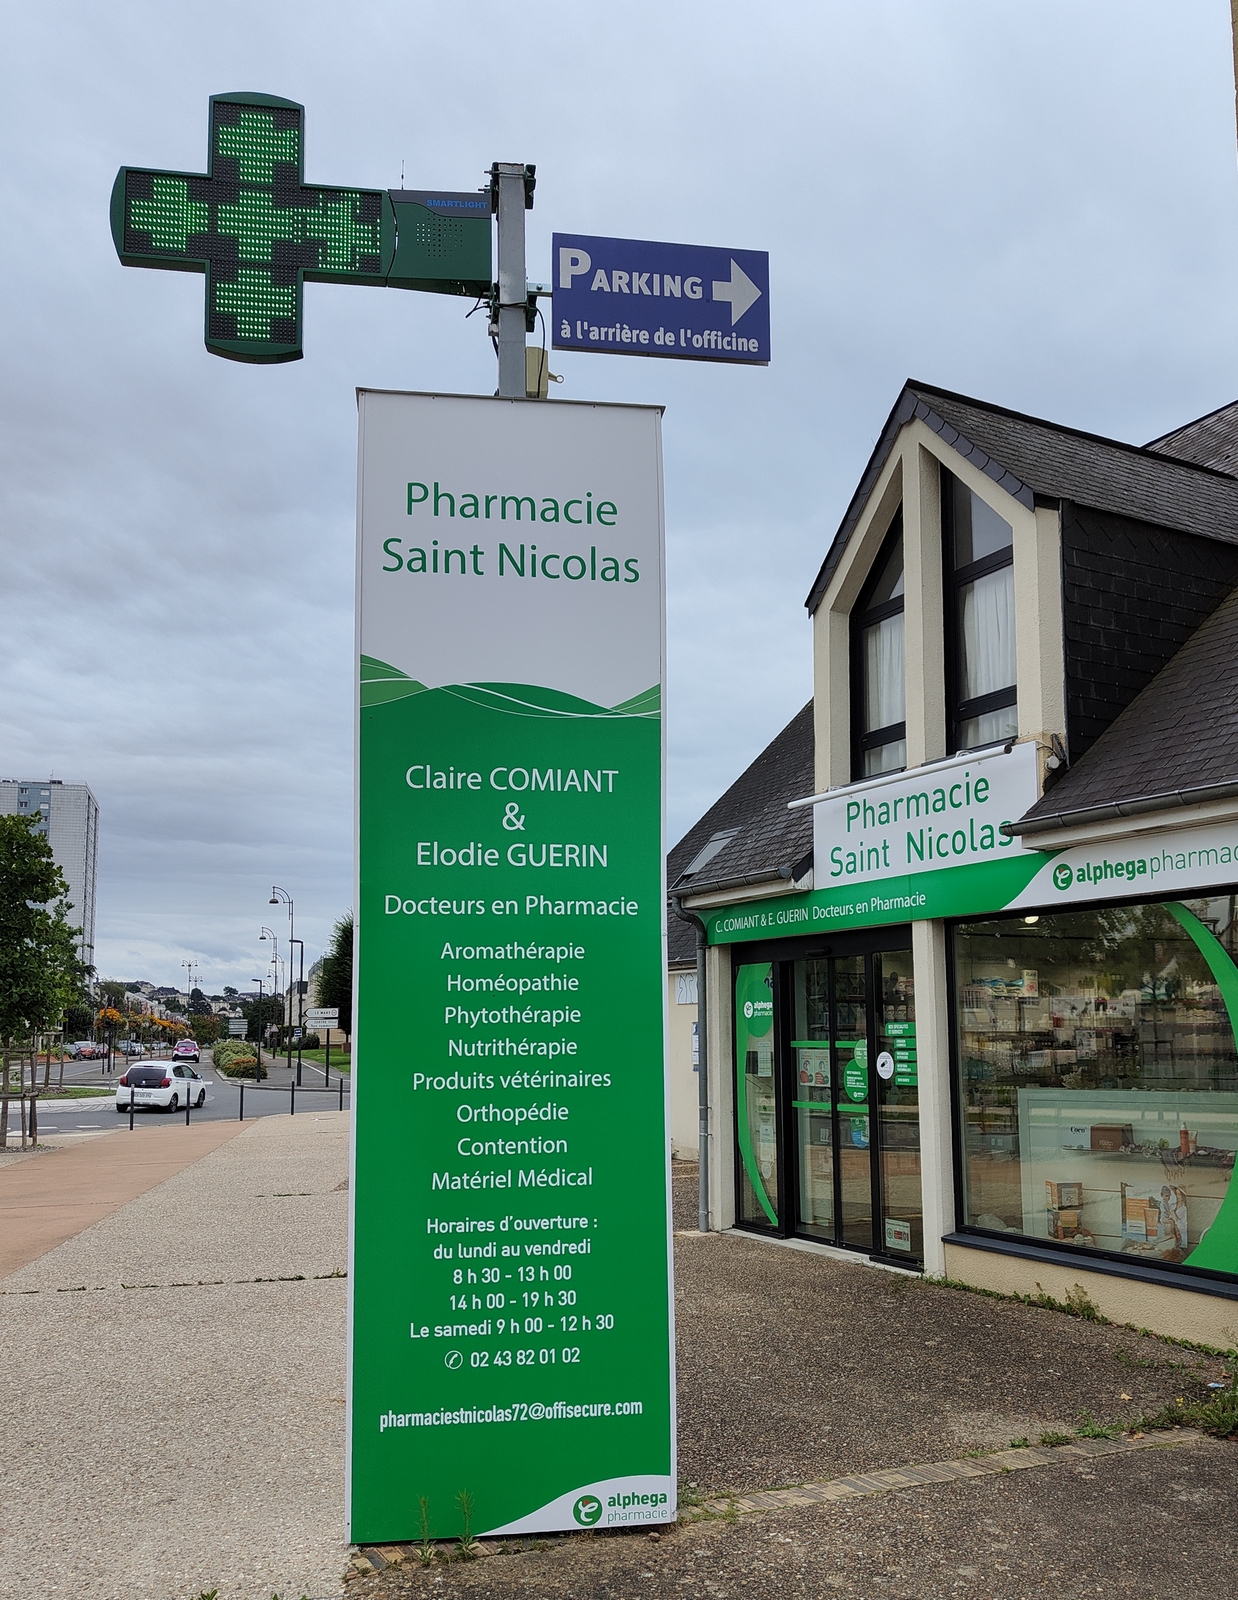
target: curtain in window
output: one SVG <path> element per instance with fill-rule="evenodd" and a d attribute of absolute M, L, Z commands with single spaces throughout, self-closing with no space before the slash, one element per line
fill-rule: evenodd
<path fill-rule="evenodd" d="M 865 716 L 865 733 L 902 722 L 905 718 L 904 637 L 904 616 L 897 613 L 864 630 Z"/>
<path fill-rule="evenodd" d="M 1016 681 L 1013 578 L 1013 567 L 1005 567 L 965 585 L 962 590 L 962 700 L 967 701 L 1014 685 Z"/>
<path fill-rule="evenodd" d="M 906 765 L 906 739 L 898 739 L 864 750 L 864 776 L 868 777 L 903 770 Z"/>

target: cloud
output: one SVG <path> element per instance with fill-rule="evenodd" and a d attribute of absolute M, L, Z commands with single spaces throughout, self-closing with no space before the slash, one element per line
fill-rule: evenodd
<path fill-rule="evenodd" d="M 122 270 L 107 231 L 107 195 L 121 162 L 202 169 L 207 95 L 243 85 L 305 102 L 310 180 L 397 185 L 478 187 L 492 159 L 535 160 L 540 181 L 529 227 L 531 274 L 547 277 L 552 229 L 740 245 L 771 251 L 774 362 L 767 371 L 557 354 L 565 398 L 664 401 L 669 573 L 671 836 L 681 833 L 812 693 L 809 625 L 801 603 L 902 380 L 912 375 L 1123 438 L 1142 439 L 1233 397 L 1235 185 L 1232 67 L 1225 9 L 1124 4 L 852 3 L 570 5 L 497 6 L 190 3 L 32 6 L 10 17 L 0 75 L 5 230 L 0 337 L 0 729 L 6 775 L 86 779 L 100 798 L 99 962 L 102 971 L 172 982 L 192 954 L 208 988 L 256 976 L 271 880 L 291 888 L 312 956 L 351 897 L 351 599 L 356 385 L 490 392 L 495 372 L 482 321 L 453 299 L 307 285 L 304 362 L 262 369 L 211 359 L 202 348 L 202 282 L 194 276 Z"/>

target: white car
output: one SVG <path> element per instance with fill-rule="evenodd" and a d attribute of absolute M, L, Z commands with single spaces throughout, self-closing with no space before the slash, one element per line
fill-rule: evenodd
<path fill-rule="evenodd" d="M 118 1081 L 116 1091 L 116 1112 L 127 1112 L 130 1107 L 175 1111 L 187 1104 L 200 1108 L 205 1104 L 207 1082 L 189 1062 L 144 1060 L 131 1063 Z"/>

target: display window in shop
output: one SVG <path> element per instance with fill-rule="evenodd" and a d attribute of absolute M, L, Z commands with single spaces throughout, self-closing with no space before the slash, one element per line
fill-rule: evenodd
<path fill-rule="evenodd" d="M 973 1228 L 1165 1264 L 1238 1274 L 1238 1197 L 1231 1185 L 1238 1145 L 1238 966 L 1238 893 L 1202 898 L 970 921 L 953 927 L 965 1224 Z"/>

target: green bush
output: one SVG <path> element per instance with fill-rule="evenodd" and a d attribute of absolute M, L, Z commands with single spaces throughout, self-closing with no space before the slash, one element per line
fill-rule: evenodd
<path fill-rule="evenodd" d="M 230 1078 L 260 1081 L 268 1076 L 266 1066 L 259 1067 L 255 1056 L 233 1057 L 226 1063 L 219 1066 L 217 1070 Z"/>
<path fill-rule="evenodd" d="M 212 1049 L 212 1057 L 215 1068 L 227 1077 L 263 1078 L 267 1076 L 265 1067 L 259 1069 L 253 1046 L 245 1040 L 229 1038 L 218 1042 Z"/>

